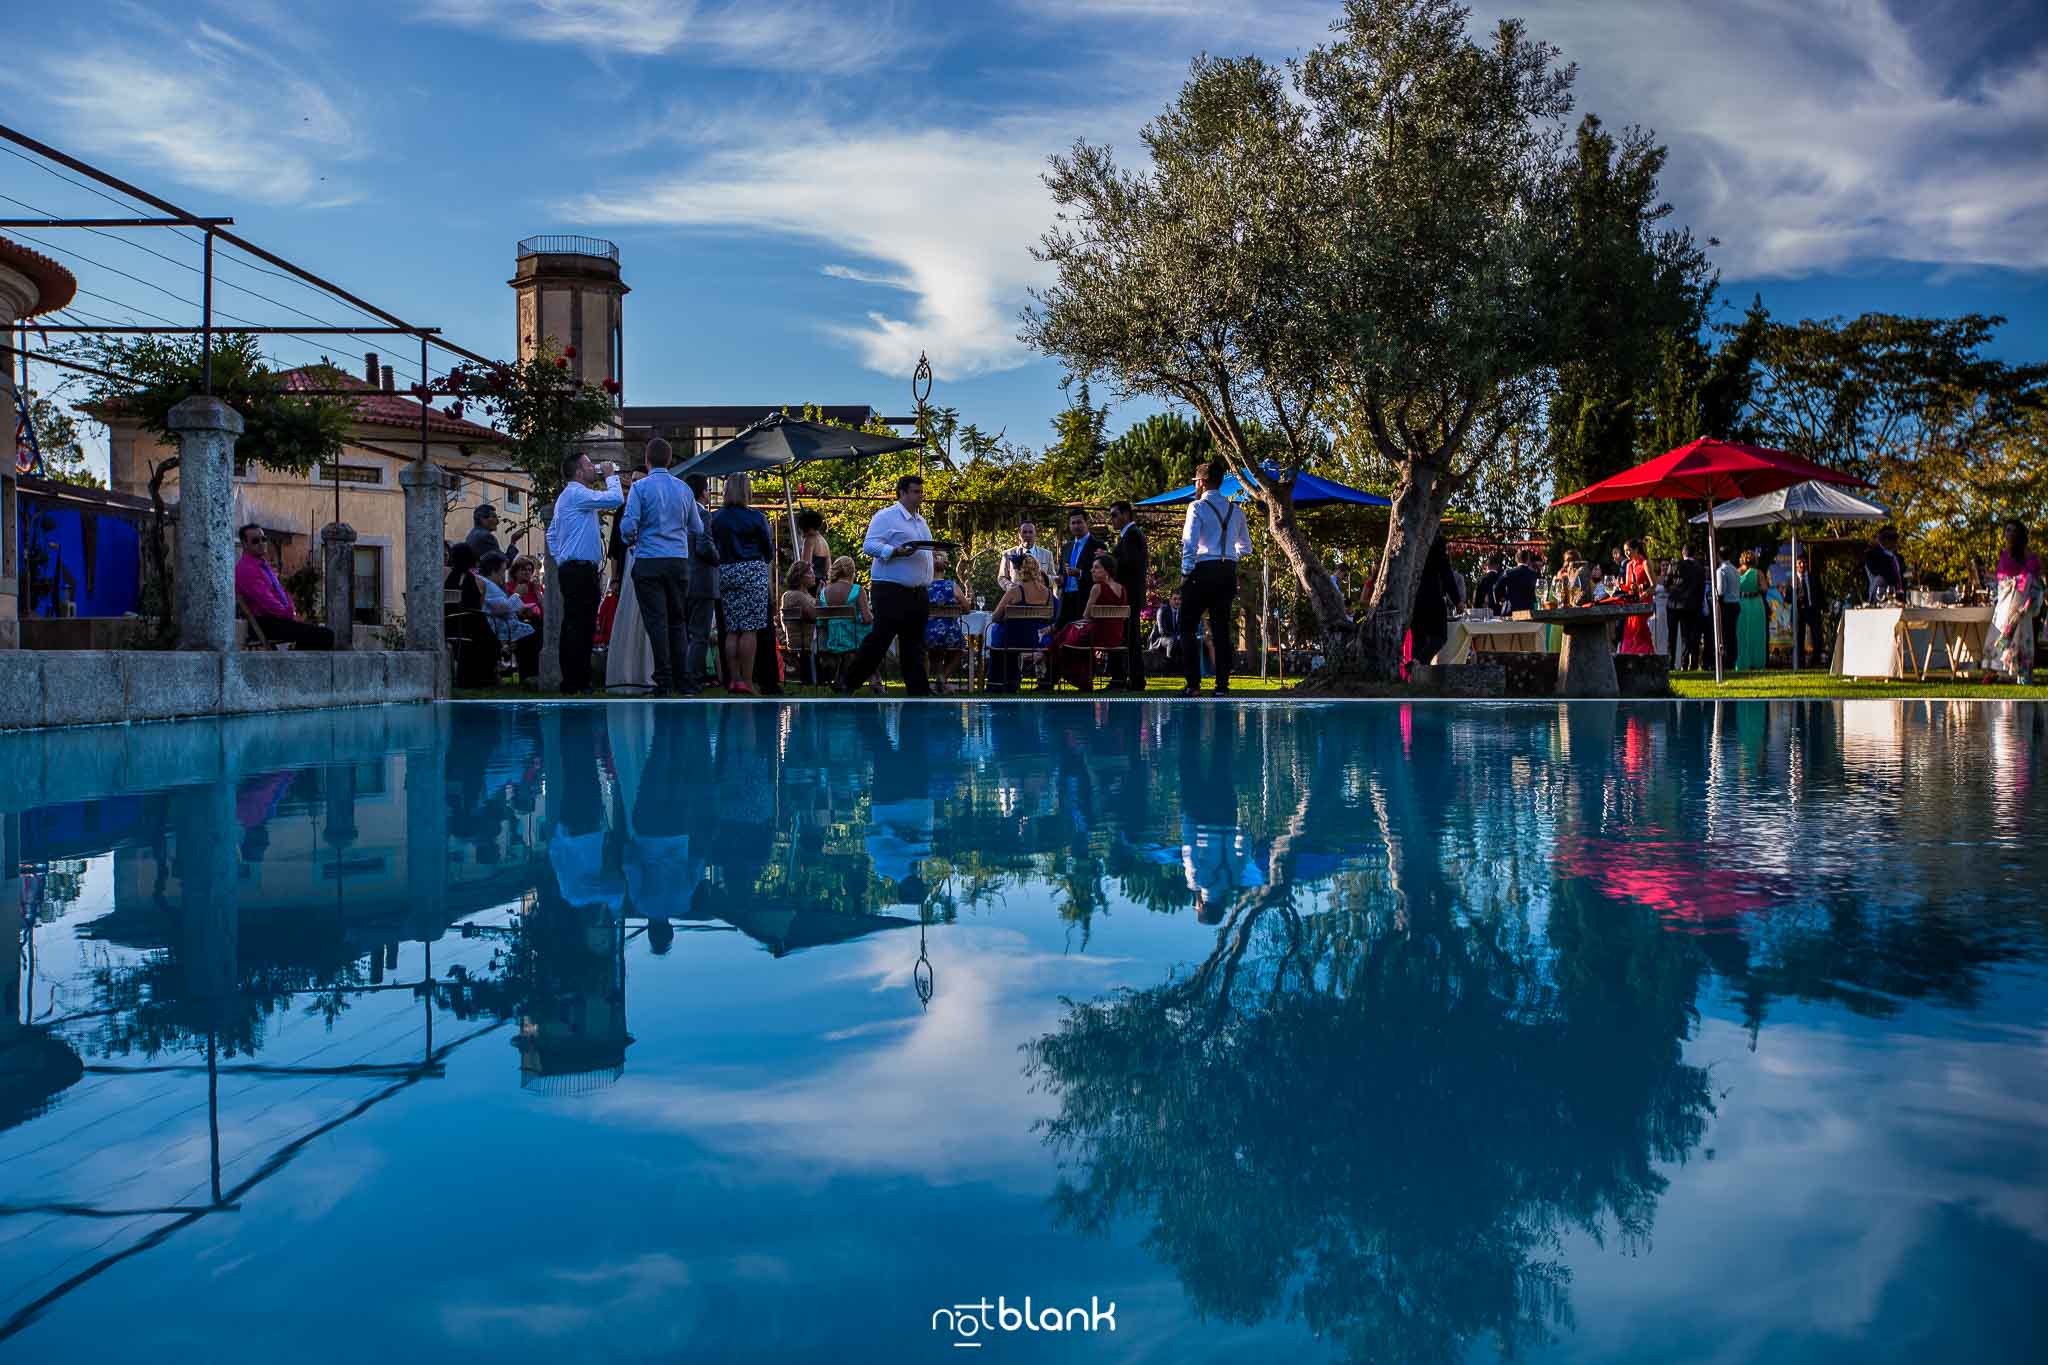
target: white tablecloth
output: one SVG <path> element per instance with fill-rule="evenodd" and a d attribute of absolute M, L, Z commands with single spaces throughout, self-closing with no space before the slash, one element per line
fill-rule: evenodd
<path fill-rule="evenodd" d="M 1948 647 L 1942 639 L 1928 639 L 1937 622 L 1963 635 L 1958 666 L 1979 663 L 1969 646 L 1989 619 L 1989 607 L 1861 607 L 1843 612 L 1830 671 L 1841 676 L 1890 679 L 1919 676 L 1918 659 L 1926 654 L 1928 671 L 1951 669 Z M 1911 659 L 1903 646 L 1901 629 L 1910 639 Z"/>
<path fill-rule="evenodd" d="M 1472 662 L 1474 638 L 1484 638 L 1487 650 L 1500 651 L 1543 652 L 1547 647 L 1545 628 L 1537 623 L 1506 620 L 1478 621 L 1452 620 L 1446 643 L 1437 653 L 1432 662 L 1441 665 L 1457 665 Z"/>

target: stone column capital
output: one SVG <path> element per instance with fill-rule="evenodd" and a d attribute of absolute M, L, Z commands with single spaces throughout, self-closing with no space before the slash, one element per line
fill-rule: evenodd
<path fill-rule="evenodd" d="M 245 424 L 242 416 L 218 398 L 202 395 L 192 395 L 174 406 L 168 414 L 167 425 L 173 432 L 224 432 L 238 436 L 244 432 Z"/>
<path fill-rule="evenodd" d="M 337 522 L 328 524 L 321 529 L 320 538 L 323 543 L 347 542 L 352 543 L 358 539 L 358 534 L 353 527 L 346 523 Z"/>
<path fill-rule="evenodd" d="M 445 487 L 446 474 L 438 465 L 424 461 L 414 461 L 406 465 L 399 471 L 398 479 L 402 487 L 408 489 L 433 488 L 437 493 Z"/>

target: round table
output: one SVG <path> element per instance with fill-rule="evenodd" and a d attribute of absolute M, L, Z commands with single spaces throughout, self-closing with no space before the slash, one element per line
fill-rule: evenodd
<path fill-rule="evenodd" d="M 1611 636 L 1613 622 L 1628 617 L 1646 617 L 1654 614 L 1653 604 L 1612 604 L 1539 610 L 1513 613 L 1513 620 L 1559 625 L 1564 637 L 1560 653 L 1556 695 L 1564 697 L 1614 698 L 1620 696 Z"/>

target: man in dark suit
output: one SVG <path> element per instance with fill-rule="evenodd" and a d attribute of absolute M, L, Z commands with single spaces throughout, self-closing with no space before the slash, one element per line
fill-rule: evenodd
<path fill-rule="evenodd" d="M 1892 598 L 1903 601 L 1906 595 L 1904 563 L 1897 550 L 1898 538 L 1895 528 L 1887 525 L 1880 529 L 1875 542 L 1866 552 L 1864 563 L 1868 601 L 1876 602 L 1888 593 Z"/>
<path fill-rule="evenodd" d="M 1501 556 L 1489 552 L 1481 561 L 1481 574 L 1473 589 L 1470 605 L 1488 610 L 1497 610 L 1497 596 L 1503 568 Z"/>
<path fill-rule="evenodd" d="M 1145 643 L 1139 630 L 1139 614 L 1143 609 L 1149 572 L 1149 552 L 1145 536 L 1137 524 L 1132 506 L 1127 500 L 1117 500 L 1110 505 L 1109 514 L 1114 540 L 1115 578 L 1124 593 L 1131 612 L 1124 633 L 1124 662 L 1114 685 L 1125 690 L 1142 691 L 1145 685 L 1144 658 Z"/>
<path fill-rule="evenodd" d="M 1667 599 L 1667 617 L 1673 629 L 1670 640 L 1675 667 L 1699 669 L 1712 666 L 1704 651 L 1704 633 L 1708 624 L 1707 573 L 1696 546 L 1689 543 L 1684 548 L 1682 557 L 1673 568 L 1673 588 Z"/>
<path fill-rule="evenodd" d="M 1796 559 L 1791 582 L 1791 597 L 1797 617 L 1794 642 L 1795 662 L 1799 667 L 1818 665 L 1824 652 L 1824 607 L 1812 575 L 1809 554 L 1802 549 Z M 1811 653 L 1805 650 L 1810 641 Z"/>
<path fill-rule="evenodd" d="M 1540 576 L 1535 566 L 1534 551 L 1523 549 L 1517 552 L 1515 567 L 1500 575 L 1494 590 L 1494 609 L 1503 616 L 1511 615 L 1515 612 L 1534 610 Z"/>
<path fill-rule="evenodd" d="M 1091 585 L 1090 572 L 1094 558 L 1105 549 L 1102 542 L 1090 532 L 1085 511 L 1075 507 L 1068 514 L 1069 538 L 1061 553 L 1058 585 L 1060 596 L 1055 629 L 1080 618 L 1084 610 Z"/>

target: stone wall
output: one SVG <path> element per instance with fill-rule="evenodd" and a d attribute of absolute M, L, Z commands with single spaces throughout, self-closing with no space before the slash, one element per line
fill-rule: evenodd
<path fill-rule="evenodd" d="M 197 715 L 238 714 L 433 700 L 437 689 L 437 655 L 428 652 L 126 651 L 0 651 L 0 730 L 167 719 Z"/>

